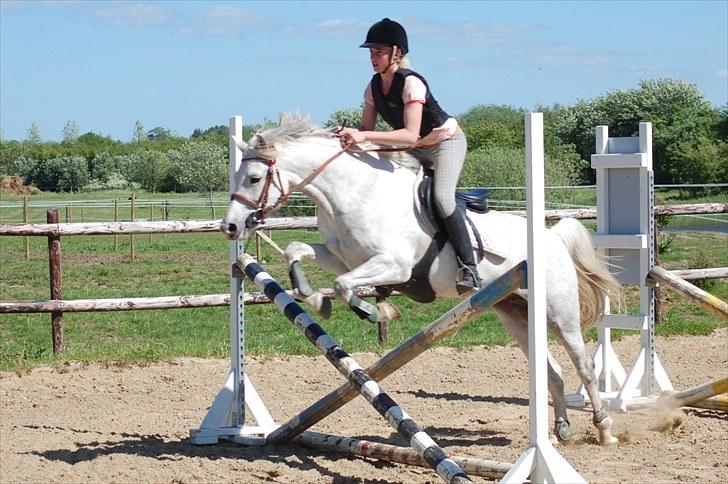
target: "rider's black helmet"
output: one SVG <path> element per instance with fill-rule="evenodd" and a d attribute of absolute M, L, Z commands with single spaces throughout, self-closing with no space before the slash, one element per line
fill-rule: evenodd
<path fill-rule="evenodd" d="M 403 55 L 408 53 L 408 43 L 406 31 L 400 24 L 385 17 L 384 19 L 372 25 L 368 31 L 365 42 L 359 47 L 368 48 L 378 45 L 391 45 L 396 46 L 401 50 Z"/>

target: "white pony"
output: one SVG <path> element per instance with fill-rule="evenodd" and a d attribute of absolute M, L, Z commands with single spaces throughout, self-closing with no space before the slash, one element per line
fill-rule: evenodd
<path fill-rule="evenodd" d="M 358 298 L 352 290 L 360 286 L 397 287 L 416 300 L 425 301 L 435 298 L 460 298 L 455 287 L 458 266 L 454 251 L 449 243 L 433 251 L 435 229 L 418 200 L 417 173 L 381 153 L 359 149 L 343 151 L 335 135 L 298 116 L 283 115 L 280 126 L 257 133 L 248 144 L 238 138 L 234 140 L 243 153 L 243 159 L 235 179 L 235 187 L 227 213 L 221 223 L 221 229 L 230 239 L 247 239 L 268 214 L 283 206 L 292 191 L 301 191 L 315 202 L 323 244 L 290 243 L 285 252 L 294 285 L 305 297 L 311 294 L 300 267 L 301 259 L 310 259 L 335 273 L 334 293 L 361 316 L 373 322 L 383 317 L 375 306 Z M 593 405 L 593 422 L 599 432 L 601 445 L 615 444 L 617 439 L 610 434 L 611 419 L 602 406 L 592 360 L 585 349 L 581 331 L 601 319 L 605 295 L 619 291 L 619 286 L 593 248 L 589 234 L 578 220 L 564 219 L 545 232 L 547 296 L 547 322 L 569 353 Z M 484 243 L 485 253 L 478 265 L 482 288 L 527 258 L 525 218 L 493 211 L 482 214 L 468 212 Z M 526 292 L 513 294 L 493 307 L 501 321 L 528 356 L 528 324 Z M 549 353 L 549 389 L 552 396 L 555 418 L 554 434 L 561 440 L 570 440 L 571 432 L 567 417 L 560 367 Z M 429 250 L 435 259 L 424 268 L 420 262 Z M 306 301 L 318 301 L 316 309 L 323 312 L 320 298 L 310 297 Z"/>

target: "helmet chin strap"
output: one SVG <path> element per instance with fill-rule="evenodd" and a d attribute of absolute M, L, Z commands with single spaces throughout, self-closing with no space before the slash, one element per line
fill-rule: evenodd
<path fill-rule="evenodd" d="M 399 67 L 399 65 L 397 61 L 395 61 L 395 56 L 398 51 L 398 47 L 396 45 L 392 45 L 393 49 L 389 64 L 388 65 L 386 70 L 381 74 L 387 74 L 391 73 L 393 74 Z M 395 66 L 395 68 L 394 69 L 391 67 Z"/>
<path fill-rule="evenodd" d="M 396 55 L 398 52 L 398 48 L 396 45 L 392 45 L 393 49 L 390 61 L 390 67 L 393 65 L 397 65 L 398 67 L 398 62 L 394 59 L 396 59 Z"/>

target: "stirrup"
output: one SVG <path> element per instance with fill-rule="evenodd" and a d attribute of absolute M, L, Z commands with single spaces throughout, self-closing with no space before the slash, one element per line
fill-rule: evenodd
<path fill-rule="evenodd" d="M 458 277 L 456 284 L 456 289 L 459 294 L 464 294 L 470 292 L 474 290 L 480 289 L 480 283 L 479 278 L 476 273 L 473 269 L 465 265 L 460 267 L 459 274 L 463 277 Z"/>

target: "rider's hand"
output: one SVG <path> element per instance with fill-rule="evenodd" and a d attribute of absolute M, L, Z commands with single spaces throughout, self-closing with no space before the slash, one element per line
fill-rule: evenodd
<path fill-rule="evenodd" d="M 362 143 L 360 142 L 366 141 L 366 137 L 365 132 L 360 131 L 356 128 L 338 127 L 336 131 L 340 138 L 340 142 L 343 148 L 348 145 Z"/>

